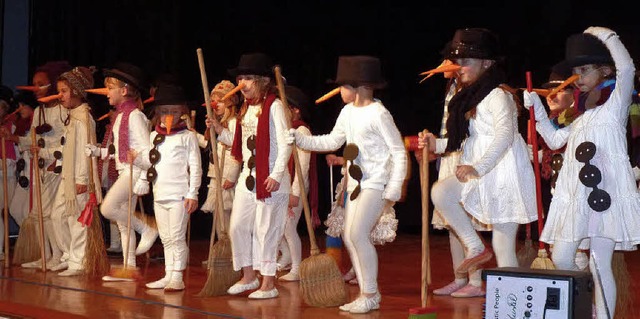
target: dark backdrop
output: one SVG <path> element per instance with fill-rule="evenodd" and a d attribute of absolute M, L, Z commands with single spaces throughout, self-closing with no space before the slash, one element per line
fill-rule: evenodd
<path fill-rule="evenodd" d="M 403 135 L 414 135 L 425 127 L 436 132 L 440 125 L 445 81 L 439 76 L 420 84 L 418 73 L 437 66 L 441 59 L 439 51 L 459 27 L 487 27 L 500 36 L 507 58 L 510 86 L 524 87 L 525 71 L 532 71 L 535 85 L 544 82 L 552 65 L 563 58 L 565 38 L 592 25 L 607 26 L 617 31 L 634 56 L 638 51 L 636 12 L 614 1 L 603 2 L 544 0 L 536 1 L 417 1 L 421 4 L 410 5 L 405 1 L 287 1 L 271 2 L 190 0 L 186 1 L 155 0 L 150 1 L 112 0 L 104 2 L 69 0 L 31 0 L 29 72 L 46 61 L 64 59 L 75 65 L 93 65 L 101 69 L 119 61 L 127 61 L 141 66 L 151 79 L 164 72 L 179 76 L 195 106 L 203 102 L 203 96 L 196 54 L 197 47 L 203 49 L 210 87 L 227 76 L 227 69 L 235 67 L 242 52 L 262 51 L 268 54 L 280 65 L 288 83 L 301 87 L 313 100 L 334 87 L 326 81 L 334 77 L 338 55 L 365 54 L 379 56 L 389 87 L 378 94 L 390 111 Z M 396 205 L 400 231 L 413 232 L 420 230 L 420 194 L 417 164 L 413 158 L 405 199 Z M 329 132 L 340 109 L 338 97 L 314 108 L 312 126 L 316 134 Z M 319 156 L 320 215 L 325 218 L 330 204 L 328 169 Z M 207 217 L 196 214 L 193 236 L 207 236 Z M 95 97 L 94 107 L 100 115 L 108 108 L 106 101 Z M 198 108 L 199 130 L 203 130 L 204 108 Z M 205 196 L 208 179 L 204 179 L 200 197 Z M 431 181 L 437 175 L 431 164 Z M 336 169 L 335 183 L 340 179 Z"/>

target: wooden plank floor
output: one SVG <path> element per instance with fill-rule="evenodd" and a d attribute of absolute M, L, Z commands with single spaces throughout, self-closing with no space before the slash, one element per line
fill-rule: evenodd
<path fill-rule="evenodd" d="M 3 268 L 0 277 L 0 318 L 151 318 L 174 319 L 209 318 L 319 318 L 323 319 L 336 318 L 407 318 L 411 307 L 420 307 L 420 235 L 400 234 L 394 242 L 378 247 L 380 266 L 379 286 L 383 297 L 380 310 L 363 315 L 357 315 L 341 312 L 336 308 L 317 308 L 307 306 L 301 298 L 298 283 L 277 283 L 280 294 L 278 298 L 267 300 L 250 300 L 245 296 L 225 296 L 202 298 L 195 296 L 204 285 L 207 275 L 206 269 L 201 266 L 201 261 L 206 258 L 208 241 L 201 239 L 191 241 L 190 265 L 185 274 L 186 291 L 174 293 L 145 289 L 144 283 L 155 280 L 163 275 L 164 268 L 162 259 L 153 257 L 161 250 L 160 241 L 156 242 L 150 257 L 138 257 L 138 265 L 144 279 L 133 283 L 106 283 L 99 280 L 79 277 L 60 277 L 52 272 L 43 273 L 37 270 L 23 269 L 15 266 L 8 269 Z M 429 292 L 428 305 L 438 307 L 437 319 L 456 318 L 483 318 L 484 298 L 458 298 L 434 296 Z M 453 277 L 447 235 L 443 232 L 436 232 L 430 236 L 432 265 L 432 284 L 429 289 L 447 284 Z M 630 252 L 625 255 L 632 278 L 640 278 L 640 256 L 638 252 Z M 640 286 L 632 279 L 633 300 L 640 296 Z M 348 286 L 353 299 L 358 293 L 357 286 Z M 308 240 L 303 237 L 303 247 L 308 254 Z M 113 257 L 112 264 L 121 265 L 121 258 Z M 632 318 L 637 318 L 640 310 L 634 308 Z M 495 267 L 493 260 L 487 267 Z M 324 237 L 318 241 L 323 244 Z"/>

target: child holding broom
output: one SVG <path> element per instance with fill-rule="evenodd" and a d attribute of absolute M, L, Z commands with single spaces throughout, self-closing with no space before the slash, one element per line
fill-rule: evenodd
<path fill-rule="evenodd" d="M 581 93 L 579 103 L 584 104 L 584 112 L 567 127 L 560 129 L 554 127 L 549 120 L 539 97 L 534 92 L 525 94 L 525 106 L 533 105 L 537 122 L 536 129 L 551 148 L 566 145 L 563 166 L 558 176 L 548 216 L 540 240 L 554 245 L 552 257 L 557 269 L 576 269 L 574 258 L 576 250 L 584 239 L 589 239 L 590 258 L 589 267 L 596 285 L 595 310 L 597 318 L 614 318 L 618 291 L 612 267 L 612 261 L 615 250 L 635 250 L 640 238 L 640 198 L 627 151 L 626 126 L 632 101 L 635 67 L 627 49 L 613 30 L 603 27 L 589 27 L 582 33 L 572 35 L 567 39 L 564 64 L 581 77 L 574 83 Z M 615 81 L 615 85 L 608 85 L 610 81 Z"/>
<path fill-rule="evenodd" d="M 386 83 L 382 77 L 379 58 L 369 56 L 341 56 L 338 61 L 337 76 L 335 82 L 341 86 L 341 90 L 345 87 L 352 87 L 356 93 L 354 102 L 348 104 L 342 109 L 334 127 L 329 134 L 317 136 L 306 136 L 293 129 L 288 130 L 288 141 L 297 144 L 300 148 L 313 151 L 334 151 L 346 143 L 344 157 L 349 163 L 345 174 L 347 195 L 343 238 L 357 276 L 360 288 L 360 296 L 351 302 L 340 306 L 340 310 L 355 313 L 366 313 L 379 308 L 381 297 L 377 284 L 378 266 L 377 253 L 369 236 L 386 206 L 390 206 L 401 197 L 402 187 L 406 174 L 407 157 L 403 141 L 390 113 L 379 100 L 375 100 L 373 96 L 375 90 L 385 87 Z"/>
<path fill-rule="evenodd" d="M 126 260 L 125 264 L 135 269 L 136 263 L 136 255 L 148 251 L 155 241 L 159 232 L 146 224 L 136 216 L 131 217 L 131 229 L 127 229 L 129 211 L 134 209 L 129 207 L 129 203 L 135 207 L 137 195 L 146 194 L 149 190 L 148 180 L 141 174 L 142 168 L 136 164 L 132 169 L 127 162 L 127 151 L 132 148 L 139 152 L 147 153 L 150 149 L 148 121 L 145 115 L 140 110 L 142 106 L 141 92 L 145 91 L 143 83 L 143 73 L 141 69 L 134 65 L 127 63 L 119 63 L 113 68 L 103 70 L 105 77 L 104 82 L 108 92 L 109 104 L 115 106 L 117 115 L 112 128 L 113 144 L 114 155 L 119 176 L 105 196 L 100 208 L 101 213 L 108 219 L 116 221 L 120 231 L 123 247 L 130 247 L 128 252 L 123 251 L 123 256 Z M 110 155 L 108 150 L 92 144 L 86 144 L 85 154 L 105 158 Z M 134 229 L 142 234 L 139 246 L 135 249 L 136 239 Z M 116 278 L 116 276 L 104 276 L 103 280 L 110 281 L 123 279 L 128 280 L 133 278 Z M 130 178 L 134 183 L 132 195 L 129 186 Z M 129 272 L 125 270 L 124 276 L 131 276 Z"/>
<path fill-rule="evenodd" d="M 436 139 L 432 133 L 419 133 L 419 148 L 423 148 L 428 141 L 429 151 L 437 154 L 461 150 L 461 156 L 454 175 L 439 180 L 433 185 L 431 196 L 434 206 L 442 215 L 465 248 L 465 258 L 455 272 L 460 275 L 466 275 L 491 259 L 493 254 L 473 227 L 472 218 L 492 226 L 492 245 L 496 254 L 497 266 L 502 267 L 517 267 L 516 246 L 516 236 L 519 224 L 526 224 L 537 219 L 534 174 L 532 166 L 529 160 L 527 145 L 518 130 L 517 122 L 518 108 L 511 93 L 501 87 L 506 77 L 501 65 L 501 58 L 497 36 L 489 30 L 481 28 L 467 28 L 457 30 L 445 56 L 461 67 L 457 72 L 457 84 L 461 87 L 448 104 L 449 116 L 446 123 L 447 137 Z"/>
<path fill-rule="evenodd" d="M 186 268 L 188 260 L 188 249 L 186 241 L 187 222 L 191 213 L 198 208 L 198 190 L 200 186 L 202 173 L 200 154 L 196 136 L 189 130 L 182 116 L 190 113 L 182 88 L 176 85 L 168 84 L 160 84 L 154 96 L 154 119 L 155 129 L 150 135 L 150 141 L 153 147 L 148 153 L 138 153 L 132 148 L 130 156 L 135 165 L 143 167 L 147 172 L 147 180 L 153 183 L 154 209 L 157 226 L 164 249 L 165 265 L 165 276 L 157 281 L 147 283 L 146 287 L 152 289 L 162 289 L 166 292 L 180 291 L 184 289 L 183 272 Z"/>
<path fill-rule="evenodd" d="M 87 227 L 78 221 L 81 212 L 85 207 L 89 199 L 89 171 L 84 149 L 85 145 L 89 140 L 88 131 L 95 136 L 95 123 L 90 115 L 90 107 L 87 103 L 85 90 L 93 87 L 93 68 L 79 66 L 61 75 L 57 82 L 57 90 L 61 94 L 60 103 L 65 109 L 63 117 L 64 131 L 61 141 L 61 147 L 46 147 L 37 152 L 47 159 L 55 159 L 57 172 L 61 174 L 61 186 L 57 191 L 52 210 L 52 218 L 57 226 L 54 228 L 57 242 L 69 259 L 62 262 L 58 269 L 69 268 L 57 275 L 61 276 L 75 276 L 83 274 L 83 265 L 85 257 L 93 259 L 97 256 L 85 255 L 85 249 L 87 242 Z M 97 171 L 96 175 L 93 180 L 97 180 Z"/>
<path fill-rule="evenodd" d="M 265 53 L 248 53 L 241 56 L 237 67 L 228 71 L 236 78 L 237 84 L 245 86 L 241 91 L 244 98 L 234 134 L 214 119 L 208 119 L 208 125 L 213 125 L 219 140 L 228 145 L 232 145 L 231 151 L 236 160 L 244 162 L 233 202 L 229 233 L 231 241 L 233 265 L 234 270 L 242 270 L 242 279 L 227 290 L 232 296 L 261 287 L 248 296 L 252 299 L 267 299 L 277 297 L 279 293 L 275 285 L 277 249 L 282 235 L 289 201 L 290 177 L 287 166 L 291 153 L 291 147 L 285 142 L 285 130 L 288 126 L 283 105 L 276 93 L 272 61 Z M 263 279 L 261 285 L 254 270 L 259 271 Z"/>

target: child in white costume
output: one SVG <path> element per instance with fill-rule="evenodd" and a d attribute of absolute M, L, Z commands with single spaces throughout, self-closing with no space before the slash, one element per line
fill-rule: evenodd
<path fill-rule="evenodd" d="M 557 130 L 550 122 L 539 98 L 535 93 L 525 93 L 525 105 L 534 105 L 538 131 L 551 148 L 558 148 L 566 144 L 563 165 L 558 176 L 548 216 L 540 240 L 554 245 L 552 257 L 557 269 L 577 269 L 574 260 L 575 251 L 584 239 L 589 239 L 590 259 L 589 268 L 594 277 L 597 318 L 613 318 L 615 314 L 617 291 L 612 269 L 612 257 L 614 250 L 635 250 L 640 242 L 640 198 L 627 152 L 626 129 L 633 92 L 635 66 L 629 53 L 614 31 L 603 27 L 590 27 L 581 34 L 571 35 L 566 42 L 565 63 L 581 76 L 575 84 L 586 96 L 585 111 L 568 126 Z M 615 86 L 609 94 L 603 89 L 605 80 L 615 76 Z"/>
<path fill-rule="evenodd" d="M 265 299 L 277 297 L 279 293 L 275 286 L 276 264 L 278 244 L 283 234 L 284 222 L 287 212 L 287 205 L 289 201 L 290 177 L 287 166 L 291 153 L 291 147 L 285 142 L 285 129 L 288 125 L 283 104 L 276 96 L 271 59 L 261 52 L 241 55 L 238 67 L 228 72 L 235 77 L 238 85 L 245 85 L 241 91 L 245 99 L 236 123 L 235 134 L 215 120 L 211 123 L 219 136 L 219 141 L 232 146 L 232 155 L 244 164 L 234 198 L 229 231 L 231 241 L 234 270 L 242 270 L 242 279 L 227 290 L 229 294 L 234 295 L 261 287 L 248 296 L 252 299 Z M 261 286 L 254 270 L 260 271 L 263 279 Z"/>
<path fill-rule="evenodd" d="M 63 116 L 64 130 L 62 148 L 44 148 L 41 153 L 46 154 L 52 153 L 56 161 L 56 167 L 61 175 L 61 182 L 57 192 L 52 213 L 52 218 L 56 226 L 55 230 L 56 240 L 69 260 L 63 260 L 57 269 L 67 269 L 57 275 L 62 276 L 76 276 L 83 273 L 83 267 L 87 234 L 87 227 L 77 220 L 89 199 L 89 172 L 87 159 L 84 150 L 89 138 L 88 131 L 95 136 L 95 122 L 90 114 L 90 108 L 86 101 L 86 94 L 85 90 L 93 87 L 93 70 L 86 67 L 77 67 L 72 70 L 62 74 L 57 83 L 58 92 L 62 95 L 59 102 L 66 108 Z M 94 180 L 97 180 L 97 172 L 94 172 Z M 100 195 L 98 202 L 102 199 Z"/>
<path fill-rule="evenodd" d="M 9 140 L 5 138 L 5 159 L 0 158 L 0 165 L 2 160 L 6 160 L 6 164 L 7 194 L 7 206 L 9 206 L 12 197 L 16 188 L 17 182 L 15 175 L 16 169 L 16 161 L 18 157 L 18 151 L 13 143 Z M 4 91 L 2 96 L 0 96 L 0 129 L 3 135 L 12 134 L 15 130 L 15 126 L 7 116 L 10 111 L 13 94 L 11 90 L 3 86 L 2 89 L 6 89 L 10 96 L 4 96 Z M 0 189 L 3 193 L 0 193 L 0 207 L 4 207 L 4 183 L 0 185 Z M 0 247 L 4 247 L 4 226 L 0 231 Z M 4 259 L 4 253 L 0 251 L 0 261 Z M 4 171 L 0 170 L 0 178 L 4 178 Z M 3 217 L 0 216 L 0 225 L 4 225 Z"/>
<path fill-rule="evenodd" d="M 150 149 L 148 121 L 144 113 L 140 110 L 142 101 L 140 95 L 143 90 L 141 79 L 143 78 L 142 71 L 136 66 L 126 63 L 118 63 L 114 69 L 104 69 L 105 78 L 104 82 L 108 92 L 109 103 L 115 107 L 118 114 L 112 127 L 113 145 L 114 155 L 119 177 L 106 194 L 100 208 L 101 213 L 108 219 L 116 221 L 120 232 L 122 241 L 129 239 L 129 246 L 128 256 L 124 256 L 125 252 L 123 249 L 123 258 L 127 258 L 127 266 L 136 267 L 136 255 L 144 253 L 150 249 L 158 235 L 158 231 L 151 227 L 135 216 L 131 217 L 131 231 L 127 235 L 127 220 L 129 212 L 129 202 L 134 206 L 138 195 L 148 194 L 149 187 L 145 176 L 141 176 L 142 167 L 134 164 L 133 171 L 133 176 L 130 176 L 130 165 L 127 161 L 127 154 L 129 149 L 134 149 L 139 153 L 147 153 Z M 92 144 L 86 144 L 85 153 L 104 158 L 110 155 L 109 150 Z M 132 198 L 129 200 L 129 178 L 133 178 L 134 184 Z M 136 246 L 136 239 L 134 230 L 142 234 L 139 246 L 135 250 L 131 248 Z M 105 276 L 102 280 L 113 280 L 113 277 Z M 124 241 L 121 247 L 126 247 Z"/>
<path fill-rule="evenodd" d="M 344 158 L 350 162 L 347 169 L 348 180 L 347 185 L 348 199 L 346 205 L 343 239 L 347 248 L 359 282 L 360 296 L 352 302 L 340 306 L 340 310 L 355 313 L 364 313 L 378 309 L 381 298 L 377 285 L 378 263 L 376 250 L 370 239 L 371 231 L 376 224 L 385 206 L 400 199 L 407 170 L 407 157 L 403 141 L 390 113 L 381 102 L 373 98 L 374 90 L 384 87 L 387 83 L 382 79 L 379 59 L 371 56 L 340 56 L 338 63 L 336 83 L 342 86 L 350 86 L 356 89 L 356 100 L 344 106 L 337 119 L 334 127 L 329 134 L 317 136 L 306 136 L 293 129 L 289 131 L 289 142 L 295 142 L 300 148 L 313 151 L 334 151 L 346 143 Z"/>
<path fill-rule="evenodd" d="M 159 280 L 145 284 L 148 289 L 162 289 L 166 291 L 179 291 L 184 290 L 183 273 L 188 261 L 188 249 L 186 241 L 186 233 L 189 216 L 198 206 L 198 191 L 201 182 L 202 172 L 200 154 L 196 136 L 190 131 L 181 116 L 189 113 L 182 88 L 175 85 L 161 84 L 157 89 L 154 97 L 155 113 L 155 129 L 150 135 L 150 141 L 153 147 L 148 153 L 141 153 L 133 162 L 147 170 L 147 180 L 153 183 L 154 207 L 155 218 L 162 243 L 164 247 L 165 271 L 165 276 Z"/>
<path fill-rule="evenodd" d="M 448 103 L 447 138 L 437 140 L 433 134 L 419 133 L 419 147 L 423 147 L 428 140 L 429 152 L 441 153 L 462 150 L 460 161 L 454 175 L 435 182 L 431 193 L 434 206 L 443 216 L 464 246 L 466 257 L 455 271 L 462 275 L 477 268 L 491 259 L 493 253 L 485 245 L 473 226 L 471 218 L 492 226 L 492 243 L 498 267 L 517 267 L 516 246 L 516 236 L 519 224 L 527 224 L 537 219 L 534 174 L 529 158 L 526 144 L 518 130 L 517 118 L 518 112 L 516 103 L 510 93 L 499 86 L 505 81 L 505 75 L 500 66 L 499 45 L 497 37 L 489 30 L 478 28 L 457 30 L 445 58 L 450 59 L 460 66 L 457 79 L 460 89 Z"/>
<path fill-rule="evenodd" d="M 236 160 L 231 154 L 231 148 L 220 141 L 217 146 L 218 158 L 223 166 L 221 169 L 223 178 L 221 182 L 223 203 L 223 212 L 221 220 L 215 220 L 216 232 L 219 238 L 222 227 L 228 232 L 233 201 L 236 183 L 238 179 L 241 167 L 241 163 Z M 236 124 L 236 108 L 239 98 L 235 94 L 229 98 L 223 101 L 222 98 L 236 87 L 230 81 L 224 80 L 214 86 L 210 94 L 212 103 L 215 103 L 214 112 L 221 124 L 233 133 L 235 132 Z M 213 162 L 213 154 L 211 154 L 209 161 L 209 167 L 207 175 L 210 179 L 208 187 L 207 199 L 200 209 L 206 213 L 212 213 L 216 211 L 216 186 L 217 184 Z M 209 138 L 208 133 L 202 134 L 197 133 L 198 143 L 201 148 L 209 148 Z M 218 218 L 219 214 L 214 216 Z"/>

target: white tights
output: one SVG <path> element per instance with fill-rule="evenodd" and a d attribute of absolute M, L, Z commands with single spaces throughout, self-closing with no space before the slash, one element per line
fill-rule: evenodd
<path fill-rule="evenodd" d="M 297 227 L 303 208 L 302 200 L 300 200 L 298 206 L 292 208 L 293 216 L 288 212 L 285 223 L 284 234 L 279 246 L 283 256 L 290 256 L 291 262 L 291 272 L 298 272 L 301 259 L 301 240 L 297 231 Z"/>
<path fill-rule="evenodd" d="M 345 215 L 345 224 L 343 238 L 346 247 L 349 253 L 358 281 L 361 293 L 372 294 L 378 291 L 377 281 L 378 271 L 378 261 L 376 249 L 370 239 L 370 233 L 381 215 L 384 202 L 381 190 L 369 189 L 362 189 L 358 197 L 353 201 L 347 200 Z"/>
<path fill-rule="evenodd" d="M 595 302 L 598 319 L 609 319 L 614 318 L 617 294 L 617 290 L 612 268 L 612 258 L 615 246 L 615 242 L 609 238 L 597 237 L 590 237 L 590 254 L 589 265 L 590 271 L 593 277 L 595 288 Z M 575 260 L 575 254 L 581 241 L 576 242 L 555 242 L 552 257 L 552 259 L 557 269 L 568 270 L 578 270 Z M 605 300 L 608 307 L 609 317 L 607 315 L 607 310 L 605 306 Z M 596 277 L 600 274 L 600 280 Z M 604 298 L 601 294 L 604 293 Z"/>
<path fill-rule="evenodd" d="M 464 248 L 462 244 L 453 231 L 449 231 L 449 235 L 450 249 L 452 260 L 454 275 L 456 273 L 456 269 L 461 265 L 465 257 L 465 253 Z M 481 270 L 479 269 L 469 273 L 467 277 L 456 277 L 455 281 L 459 284 L 465 284 L 468 282 L 476 287 L 481 287 L 482 285 Z"/>

